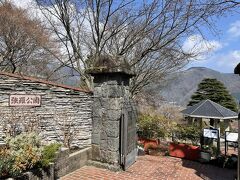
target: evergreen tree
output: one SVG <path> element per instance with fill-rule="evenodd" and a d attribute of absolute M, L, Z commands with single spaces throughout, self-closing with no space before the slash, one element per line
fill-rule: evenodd
<path fill-rule="evenodd" d="M 198 88 L 197 90 L 192 96 L 190 101 L 188 105 L 191 106 L 203 100 L 209 99 L 216 103 L 217 103 L 231 110 L 236 112 L 237 110 L 237 105 L 235 101 L 226 88 L 221 82 L 216 79 L 205 78 L 198 86 Z"/>

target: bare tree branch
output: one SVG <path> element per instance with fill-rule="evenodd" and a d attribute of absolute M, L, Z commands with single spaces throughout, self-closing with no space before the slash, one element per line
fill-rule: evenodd
<path fill-rule="evenodd" d="M 164 77 L 165 75 L 178 70 L 188 63 L 196 55 L 189 52 L 185 52 L 182 48 L 184 40 L 191 35 L 202 33 L 202 27 L 214 28 L 214 24 L 211 20 L 211 17 L 220 16 L 229 11 L 237 8 L 240 2 L 236 1 L 216 0 L 185 0 L 181 1 L 177 0 L 155 0 L 149 1 L 123 0 L 119 1 L 111 0 L 83 0 L 79 1 L 61 0 L 36 0 L 39 6 L 49 23 L 51 29 L 56 33 L 56 37 L 65 49 L 61 52 L 66 54 L 68 58 L 62 61 L 68 65 L 70 60 L 73 69 L 78 72 L 84 85 L 90 88 L 92 81 L 90 76 L 85 73 L 85 70 L 91 66 L 101 55 L 108 55 L 119 60 L 128 62 L 137 75 L 132 81 L 131 86 L 132 95 L 138 93 L 146 86 Z"/>

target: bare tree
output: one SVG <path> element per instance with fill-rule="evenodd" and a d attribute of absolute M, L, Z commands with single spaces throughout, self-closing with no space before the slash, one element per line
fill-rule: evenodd
<path fill-rule="evenodd" d="M 27 11 L 16 7 L 7 1 L 0 1 L 0 58 L 0 68 L 2 71 L 15 72 L 23 72 L 26 74 L 42 74 L 46 73 L 47 67 L 49 63 L 49 52 L 45 49 L 50 49 L 49 37 L 49 33 L 44 29 L 39 20 L 31 18 Z"/>
<path fill-rule="evenodd" d="M 18 107 L 20 108 L 10 108 L 10 110 L 9 111 L 5 111 L 1 110 L 0 113 L 1 117 L 0 119 L 2 123 L 2 133 L 6 135 L 3 136 L 9 136 L 14 137 L 19 134 L 23 132 L 38 132 L 39 125 L 40 121 L 40 116 L 33 113 L 29 109 Z"/>
<path fill-rule="evenodd" d="M 59 112 L 55 111 L 54 113 L 53 124 L 54 122 L 53 128 L 55 128 L 55 135 L 59 136 L 58 137 L 58 141 L 60 141 L 63 143 L 64 147 L 68 147 L 69 149 L 72 145 L 73 147 L 73 142 L 77 139 L 81 132 L 77 127 L 76 125 L 77 121 L 71 116 L 71 112 L 69 112 L 65 110 L 61 111 L 63 112 Z"/>
<path fill-rule="evenodd" d="M 193 34 L 199 33 L 202 34 L 202 26 L 215 30 L 211 18 L 215 16 L 220 16 L 229 10 L 237 7 L 238 1 L 200 0 L 155 0 L 149 1 L 123 0 L 119 1 L 109 0 L 83 0 L 79 1 L 71 0 L 36 0 L 43 14 L 48 21 L 51 29 L 55 32 L 57 38 L 64 48 L 65 59 L 60 59 L 62 66 L 66 66 L 72 68 L 80 74 L 81 80 L 85 86 L 91 87 L 91 79 L 85 72 L 100 56 L 105 55 L 110 56 L 119 61 L 125 61 L 129 63 L 132 70 L 136 72 L 136 77 L 132 80 L 131 87 L 131 91 L 133 95 L 138 93 L 146 86 L 162 78 L 167 74 L 182 68 L 191 59 L 197 55 L 185 51 L 182 47 L 185 38 Z"/>

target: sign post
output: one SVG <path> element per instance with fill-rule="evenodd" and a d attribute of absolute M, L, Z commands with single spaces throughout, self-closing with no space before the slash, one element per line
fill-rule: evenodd
<path fill-rule="evenodd" d="M 228 146 L 227 141 L 226 139 L 228 138 L 226 138 L 227 134 L 225 131 L 225 142 L 224 140 L 225 144 L 225 157 L 226 155 L 228 150 L 227 147 Z"/>
<path fill-rule="evenodd" d="M 237 179 L 240 180 L 240 153 L 239 155 L 240 149 L 240 138 L 238 138 L 238 166 Z M 240 113 L 239 111 L 238 118 L 238 137 L 240 137 L 240 122 L 239 124 L 240 118 Z"/>
<path fill-rule="evenodd" d="M 228 142 L 232 142 L 237 143 L 238 141 L 238 133 L 231 132 L 229 131 L 225 131 L 225 156 L 228 150 Z"/>
<path fill-rule="evenodd" d="M 239 155 L 240 151 L 240 138 L 238 138 L 238 167 L 237 174 L 237 179 L 240 180 L 240 153 Z M 236 74 L 240 75 L 240 62 L 234 69 L 234 74 Z M 240 112 L 239 110 L 238 118 L 238 137 L 240 136 L 240 122 L 239 124 L 240 118 Z M 239 105 L 238 108 L 239 109 Z"/>
<path fill-rule="evenodd" d="M 211 139 L 216 139 L 217 141 L 217 155 L 221 154 L 220 153 L 220 134 L 219 129 L 212 129 L 204 128 L 203 131 L 203 137 Z"/>

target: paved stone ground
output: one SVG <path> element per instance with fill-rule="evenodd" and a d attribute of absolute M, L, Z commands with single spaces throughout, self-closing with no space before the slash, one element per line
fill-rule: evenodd
<path fill-rule="evenodd" d="M 102 169 L 90 166 L 86 166 L 67 175 L 61 178 L 61 180 L 158 180 L 156 179 L 163 180 L 196 180 L 200 179 L 213 180 L 230 180 L 234 178 L 235 171 L 226 169 L 219 168 L 214 166 L 203 164 L 196 162 L 181 159 L 177 158 L 160 156 L 152 156 L 147 155 L 138 157 L 137 162 L 126 171 L 118 172 L 114 172 L 104 169 Z"/>

